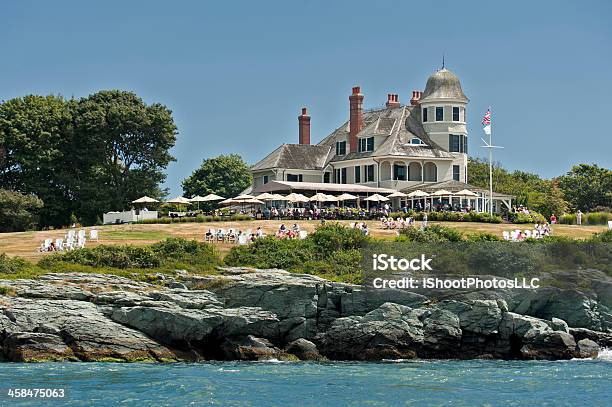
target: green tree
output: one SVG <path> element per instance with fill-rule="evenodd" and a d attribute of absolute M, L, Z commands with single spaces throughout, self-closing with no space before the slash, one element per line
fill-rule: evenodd
<path fill-rule="evenodd" d="M 597 207 L 612 207 L 612 170 L 600 167 L 596 164 L 580 164 L 573 167 L 566 175 L 559 177 L 559 185 L 565 196 L 574 210 L 589 211 Z"/>
<path fill-rule="evenodd" d="M 29 194 L 34 194 L 47 204 L 40 212 L 42 226 L 59 226 L 65 224 L 71 211 L 73 191 L 71 183 L 73 168 L 71 168 L 71 157 L 66 154 L 66 146 L 71 145 L 72 131 L 72 117 L 66 101 L 58 96 L 43 96 L 29 95 L 0 103 L 0 177 L 0 187 Z"/>
<path fill-rule="evenodd" d="M 204 160 L 201 166 L 182 182 L 182 184 L 185 196 L 204 195 L 211 193 L 215 193 L 224 197 L 233 197 L 237 195 L 245 189 L 251 184 L 251 176 L 249 168 L 239 155 L 235 154 L 230 154 Z"/>
<path fill-rule="evenodd" d="M 32 195 L 27 195 L 4 189 L 0 189 L 0 232 L 7 232 L 22 231 L 30 229 L 36 226 L 38 219 L 38 212 L 43 206 L 43 201 Z"/>
<path fill-rule="evenodd" d="M 80 205 L 78 209 L 79 218 L 86 223 L 92 223 L 103 211 L 124 209 L 133 200 L 143 195 L 158 197 L 163 194 L 159 186 L 165 179 L 164 170 L 173 159 L 168 150 L 175 145 L 177 130 L 171 111 L 166 107 L 157 103 L 150 105 L 145 104 L 142 99 L 132 92 L 116 90 L 99 92 L 77 101 L 73 106 L 75 141 L 73 146 L 76 165 L 80 170 L 76 176 L 76 196 Z"/>

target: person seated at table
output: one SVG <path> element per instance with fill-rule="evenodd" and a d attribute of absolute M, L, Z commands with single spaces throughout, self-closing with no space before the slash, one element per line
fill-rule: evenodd
<path fill-rule="evenodd" d="M 213 237 L 214 233 L 215 232 L 211 229 L 207 229 L 209 230 L 205 233 L 205 239 L 208 239 Z"/>

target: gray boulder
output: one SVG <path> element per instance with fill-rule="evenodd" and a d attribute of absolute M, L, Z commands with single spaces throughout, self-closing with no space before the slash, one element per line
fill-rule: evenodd
<path fill-rule="evenodd" d="M 288 353 L 294 355 L 301 360 L 310 361 L 320 361 L 325 359 L 320 354 L 315 344 L 312 342 L 305 339 L 296 339 L 288 344 L 285 350 Z"/>
<path fill-rule="evenodd" d="M 591 358 L 595 359 L 598 356 L 600 349 L 599 345 L 593 341 L 589 339 L 580 339 L 577 344 L 577 349 L 578 357 L 583 358 Z"/>
<path fill-rule="evenodd" d="M 59 336 L 45 333 L 19 332 L 8 335 L 5 339 L 3 345 L 3 351 L 9 361 L 16 362 L 62 361 L 77 361 L 78 359 L 72 350 Z"/>

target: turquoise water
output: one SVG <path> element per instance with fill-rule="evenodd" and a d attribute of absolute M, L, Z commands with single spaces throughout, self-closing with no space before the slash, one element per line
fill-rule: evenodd
<path fill-rule="evenodd" d="M 392 406 L 406 405 L 491 406 L 575 405 L 596 406 L 612 405 L 612 363 L 600 360 L 584 361 L 530 362 L 508 361 L 411 361 L 400 363 L 330 363 L 326 364 L 265 362 L 246 363 L 176 364 L 169 365 L 84 363 L 44 364 L 0 364 L 0 387 L 5 394 L 9 387 L 26 388 L 30 387 L 65 388 L 68 397 L 60 402 L 49 402 L 44 405 L 98 405 L 160 406 L 165 405 L 274 406 L 341 406 L 345 405 Z M 21 401 L 17 403 L 3 395 L 0 399 L 0 405 L 43 405 L 40 401 Z"/>

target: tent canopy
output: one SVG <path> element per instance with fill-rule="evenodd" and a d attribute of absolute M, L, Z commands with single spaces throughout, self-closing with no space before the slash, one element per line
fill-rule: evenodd
<path fill-rule="evenodd" d="M 383 196 L 379 194 L 374 194 L 364 199 L 367 201 L 379 202 L 382 201 L 389 201 L 389 198 Z"/>
<path fill-rule="evenodd" d="M 357 196 L 346 193 L 344 193 L 337 197 L 336 197 L 338 201 L 355 200 L 359 198 Z"/>
<path fill-rule="evenodd" d="M 137 199 L 131 202 L 136 204 L 143 203 L 154 203 L 159 202 L 159 201 L 153 198 L 147 196 L 143 196 L 143 197 Z"/>
<path fill-rule="evenodd" d="M 186 198 L 181 196 L 178 196 L 176 197 L 166 201 L 166 203 L 179 204 L 189 204 L 191 203 L 189 199 Z"/>

